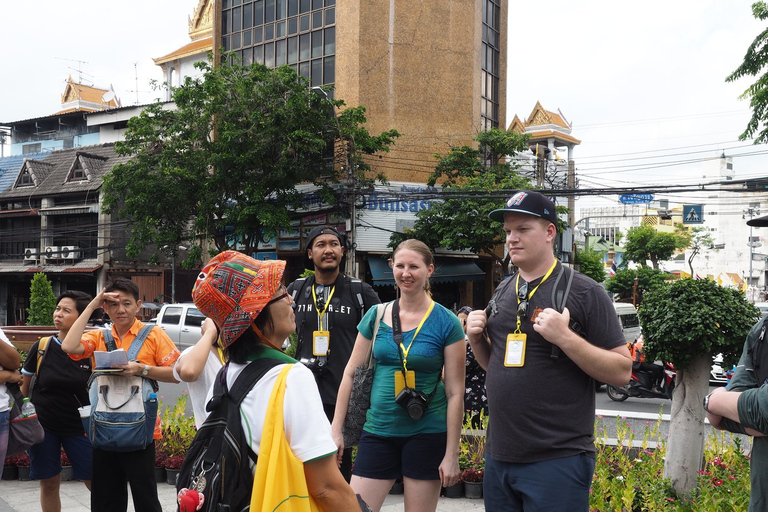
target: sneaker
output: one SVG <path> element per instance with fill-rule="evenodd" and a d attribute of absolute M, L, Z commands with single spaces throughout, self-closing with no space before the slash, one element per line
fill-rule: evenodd
<path fill-rule="evenodd" d="M 653 386 L 652 391 L 655 393 L 659 394 L 663 394 L 664 392 L 657 386 Z"/>

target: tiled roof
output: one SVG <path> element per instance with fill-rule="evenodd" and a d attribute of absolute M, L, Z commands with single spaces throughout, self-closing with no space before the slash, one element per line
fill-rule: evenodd
<path fill-rule="evenodd" d="M 33 265 L 11 262 L 5 262 L 0 267 L 0 273 L 35 273 L 39 272 L 52 273 L 87 273 L 92 272 L 100 268 L 101 264 L 95 259 L 86 259 L 76 262 L 72 262 L 62 265 L 47 265 L 31 264 Z"/>
<path fill-rule="evenodd" d="M 16 155 L 0 158 L 0 193 L 12 186 L 16 179 L 25 159 L 34 159 L 41 160 L 52 152 L 50 151 L 46 151 L 37 153 L 24 155 Z"/>
<path fill-rule="evenodd" d="M 131 156 L 118 156 L 115 152 L 113 143 L 99 145 L 87 146 L 51 152 L 43 161 L 48 172 L 46 176 L 33 187 L 7 188 L 0 193 L 0 200 L 18 197 L 41 196 L 48 196 L 99 189 L 103 182 L 103 176 L 116 165 L 128 161 Z M 67 178 L 77 158 L 86 172 L 87 180 L 67 182 Z M 36 171 L 43 166 L 35 166 Z"/>
<path fill-rule="evenodd" d="M 213 49 L 213 37 L 206 37 L 189 43 L 174 51 L 164 56 L 152 59 L 158 65 L 168 62 L 172 60 L 206 52 Z"/>

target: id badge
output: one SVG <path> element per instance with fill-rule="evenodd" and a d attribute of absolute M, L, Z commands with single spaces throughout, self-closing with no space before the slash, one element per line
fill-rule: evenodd
<path fill-rule="evenodd" d="M 327 356 L 328 351 L 329 347 L 329 331 L 313 331 L 313 356 Z"/>
<path fill-rule="evenodd" d="M 395 397 L 404 389 L 405 385 L 403 379 L 403 375 L 402 371 L 396 371 L 394 375 L 395 379 Z M 410 370 L 406 372 L 406 378 L 407 386 L 415 389 L 415 371 Z"/>
<path fill-rule="evenodd" d="M 504 364 L 507 367 L 522 367 L 524 364 L 526 343 L 527 335 L 524 333 L 512 333 L 507 336 L 507 341 Z"/>

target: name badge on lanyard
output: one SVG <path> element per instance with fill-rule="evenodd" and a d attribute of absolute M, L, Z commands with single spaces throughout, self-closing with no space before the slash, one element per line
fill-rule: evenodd
<path fill-rule="evenodd" d="M 524 366 L 527 335 L 524 333 L 510 333 L 507 337 L 506 349 L 504 363 L 505 367 L 520 367 Z"/>
<path fill-rule="evenodd" d="M 329 348 L 329 338 L 330 334 L 329 331 L 323 331 L 313 331 L 313 356 L 326 356 L 328 352 Z"/>

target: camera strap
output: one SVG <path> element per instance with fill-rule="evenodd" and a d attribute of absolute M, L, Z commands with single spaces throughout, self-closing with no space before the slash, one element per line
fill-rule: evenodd
<path fill-rule="evenodd" d="M 431 301 L 431 303 L 420 323 L 407 349 L 403 346 L 403 338 L 399 315 L 399 299 L 396 299 L 393 304 L 392 319 L 393 340 L 396 346 L 401 365 L 401 371 L 403 375 L 404 382 L 407 382 L 407 357 L 410 350 L 416 337 L 434 308 L 435 301 Z M 430 401 L 437 389 L 437 384 L 432 392 L 427 396 Z"/>

